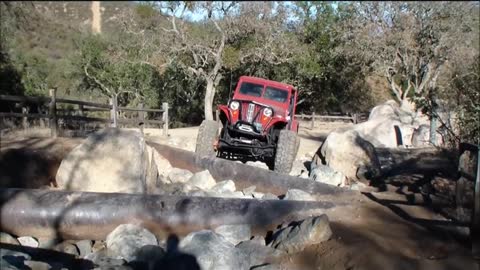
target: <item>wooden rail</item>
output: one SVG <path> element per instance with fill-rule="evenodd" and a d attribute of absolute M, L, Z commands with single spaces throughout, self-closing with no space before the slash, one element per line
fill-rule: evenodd
<path fill-rule="evenodd" d="M 313 113 L 309 115 L 305 114 L 296 114 L 295 117 L 299 118 L 302 120 L 306 119 L 310 119 L 311 126 L 312 130 L 315 126 L 315 120 L 318 119 L 341 120 L 345 120 L 353 122 L 355 124 L 365 121 L 366 115 L 367 114 L 361 113 L 355 113 L 351 115 L 342 115 L 339 113 L 336 115 L 316 115 L 314 111 Z"/>
<path fill-rule="evenodd" d="M 66 123 L 73 122 L 79 122 L 80 129 L 86 123 L 90 123 L 95 122 L 109 124 L 113 127 L 118 127 L 118 124 L 140 126 L 143 133 L 143 125 L 148 124 L 163 125 L 163 131 L 164 135 L 168 135 L 168 125 L 169 121 L 168 112 L 168 103 L 162 103 L 162 109 L 156 109 L 144 108 L 143 104 L 139 104 L 139 108 L 121 107 L 117 106 L 117 102 L 116 97 L 110 99 L 110 104 L 99 103 L 72 99 L 68 98 L 57 98 L 55 89 L 50 89 L 50 97 L 36 97 L 20 96 L 0 95 L 0 101 L 6 101 L 20 104 L 23 112 L 0 112 L 0 118 L 12 117 L 15 118 L 22 118 L 22 124 L 24 129 L 28 129 L 28 118 L 42 119 L 48 119 L 52 137 L 57 137 L 59 128 L 59 119 Z M 48 109 L 43 113 L 29 113 L 30 104 L 37 105 L 37 107 L 48 105 Z M 119 112 L 127 112 L 136 113 L 136 117 L 118 119 Z M 70 109 L 56 108 L 59 103 L 79 105 L 77 109 Z M 162 113 L 162 119 L 147 119 L 146 113 Z M 104 118 L 97 116 L 90 116 L 86 114 L 96 112 L 103 113 L 110 112 L 110 117 Z"/>

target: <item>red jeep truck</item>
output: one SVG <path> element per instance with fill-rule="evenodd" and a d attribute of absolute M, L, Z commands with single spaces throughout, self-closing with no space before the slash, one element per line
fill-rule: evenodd
<path fill-rule="evenodd" d="M 271 170 L 281 173 L 287 174 L 291 171 L 292 165 L 297 153 L 300 141 L 297 135 L 299 126 L 295 118 L 297 99 L 297 90 L 291 85 L 255 77 L 241 76 L 233 95 L 228 104 L 218 106 L 220 121 L 204 120 L 199 129 L 195 151 L 197 155 L 245 161 L 250 160 L 265 162 Z"/>

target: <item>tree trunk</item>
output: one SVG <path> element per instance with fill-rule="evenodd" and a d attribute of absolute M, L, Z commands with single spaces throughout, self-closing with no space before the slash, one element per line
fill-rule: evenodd
<path fill-rule="evenodd" d="M 215 93 L 215 87 L 214 80 L 210 78 L 206 78 L 207 83 L 205 96 L 204 103 L 204 107 L 205 119 L 208 120 L 213 120 L 213 111 L 212 109 L 213 105 L 213 101 Z"/>

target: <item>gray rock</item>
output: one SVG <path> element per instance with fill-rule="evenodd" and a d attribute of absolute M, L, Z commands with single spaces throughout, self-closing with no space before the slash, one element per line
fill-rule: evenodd
<path fill-rule="evenodd" d="M 222 225 L 218 227 L 214 230 L 217 234 L 221 235 L 231 243 L 236 246 L 240 242 L 249 240 L 251 236 L 251 226 L 247 224 L 240 224 L 238 225 Z"/>
<path fill-rule="evenodd" d="M 231 180 L 223 180 L 225 181 L 218 182 L 215 186 L 211 188 L 211 191 L 218 193 L 231 192 L 235 192 L 236 190 L 235 183 Z"/>
<path fill-rule="evenodd" d="M 260 244 L 265 246 L 266 244 L 265 238 L 262 236 L 254 235 L 256 236 L 254 236 L 249 240 L 250 242 Z"/>
<path fill-rule="evenodd" d="M 310 173 L 310 178 L 315 181 L 318 182 L 329 184 L 329 185 L 340 186 L 344 184 L 346 180 L 346 178 L 342 173 L 338 172 L 337 172 L 328 166 L 321 164 L 316 164 L 312 163 L 312 169 Z"/>
<path fill-rule="evenodd" d="M 270 193 L 266 193 L 266 195 L 265 193 L 261 199 L 266 200 L 279 200 L 278 196 L 275 195 Z"/>
<path fill-rule="evenodd" d="M 26 246 L 30 247 L 37 248 L 39 245 L 38 241 L 34 238 L 29 236 L 21 236 L 23 237 L 18 237 L 17 239 L 22 246 Z"/>
<path fill-rule="evenodd" d="M 205 171 L 198 172 L 193 175 L 189 180 L 189 184 L 195 187 L 197 187 L 203 190 L 208 190 L 212 188 L 216 185 L 216 182 L 214 178 L 213 178 L 208 170 L 203 170 Z"/>
<path fill-rule="evenodd" d="M 168 179 L 169 179 L 171 183 L 185 183 L 189 181 L 189 179 L 194 175 L 190 171 L 178 168 L 173 168 L 168 175 Z"/>
<path fill-rule="evenodd" d="M 264 264 L 270 262 L 270 261 L 283 255 L 284 253 L 271 247 L 266 246 L 255 241 L 246 241 L 242 242 L 235 247 L 248 257 L 249 265 L 250 268 L 256 266 Z"/>
<path fill-rule="evenodd" d="M 123 259 L 111 257 L 107 249 L 102 249 L 89 254 L 84 257 L 84 259 L 92 261 L 95 265 L 100 266 L 119 266 L 124 264 L 127 262 Z"/>
<path fill-rule="evenodd" d="M 191 233 L 184 238 L 180 243 L 179 248 L 184 252 L 195 256 L 202 270 L 227 270 L 248 269 L 247 257 L 231 243 L 222 236 L 208 230 L 204 230 Z"/>
<path fill-rule="evenodd" d="M 52 248 L 61 241 L 57 238 L 53 236 L 51 237 L 38 238 L 39 246 L 39 248 L 51 249 Z"/>
<path fill-rule="evenodd" d="M 79 256 L 80 254 L 79 250 L 77 248 L 74 244 L 67 242 L 64 242 L 57 244 L 53 249 L 57 251 L 67 253 L 75 256 Z"/>
<path fill-rule="evenodd" d="M 288 200 L 305 201 L 315 201 L 315 198 L 307 192 L 301 190 L 295 189 L 289 189 L 285 195 L 284 200 Z"/>
<path fill-rule="evenodd" d="M 62 189 L 78 191 L 103 192 L 146 193 L 149 188 L 156 186 L 159 173 L 158 171 L 157 164 L 165 164 L 155 159 L 163 158 L 156 151 L 146 144 L 143 136 L 139 131 L 108 128 L 91 135 L 81 144 L 76 147 L 63 159 L 57 172 L 56 179 L 58 184 Z M 74 203 L 74 197 L 71 202 Z"/>
<path fill-rule="evenodd" d="M 20 245 L 20 242 L 14 237 L 9 234 L 2 232 L 0 232 L 0 243 L 10 244 L 15 245 Z"/>
<path fill-rule="evenodd" d="M 269 246 L 290 253 L 299 252 L 309 245 L 316 244 L 329 240 L 332 234 L 328 218 L 325 214 L 317 217 L 312 217 L 304 220 L 298 225 L 294 225 L 278 231 L 273 236 L 273 240 Z"/>
<path fill-rule="evenodd" d="M 142 246 L 149 245 L 157 245 L 157 240 L 155 236 L 149 231 L 141 226 L 130 224 L 121 224 L 116 229 L 109 233 L 106 239 L 106 246 L 110 253 L 121 257 L 128 261 L 134 260 L 136 252 L 138 252 Z"/>
<path fill-rule="evenodd" d="M 25 269 L 24 267 L 22 268 L 18 268 L 22 266 L 23 266 L 25 261 L 31 259 L 30 255 L 25 253 L 6 249 L 0 248 L 0 269 L 4 270 L 12 270 Z"/>
<path fill-rule="evenodd" d="M 82 258 L 89 254 L 93 252 L 92 248 L 93 246 L 92 240 L 80 240 L 82 241 L 77 241 L 75 244 L 79 251 L 79 256 Z"/>

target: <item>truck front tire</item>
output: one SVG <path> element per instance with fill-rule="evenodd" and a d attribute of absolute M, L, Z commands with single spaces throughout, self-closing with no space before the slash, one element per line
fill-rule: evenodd
<path fill-rule="evenodd" d="M 279 136 L 277 144 L 274 165 L 274 171 L 278 173 L 285 174 L 289 174 L 292 168 L 299 146 L 299 140 L 296 132 L 289 130 L 281 130 Z"/>

